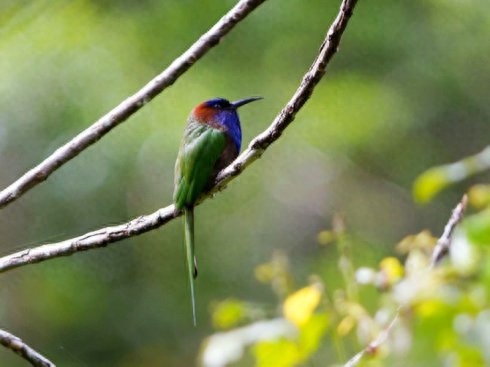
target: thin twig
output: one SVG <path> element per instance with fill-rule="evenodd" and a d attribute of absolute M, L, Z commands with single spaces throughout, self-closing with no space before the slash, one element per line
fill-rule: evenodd
<path fill-rule="evenodd" d="M 386 342 L 390 335 L 393 328 L 397 322 L 399 318 L 400 314 L 400 310 L 398 310 L 388 326 L 381 331 L 379 333 L 375 339 L 369 343 L 369 345 L 355 355 L 346 363 L 345 363 L 344 367 L 353 367 L 357 365 L 362 359 L 366 354 L 371 355 L 375 353 L 379 348 L 382 345 Z"/>
<path fill-rule="evenodd" d="M 448 254 L 450 247 L 454 230 L 461 221 L 463 217 L 467 204 L 467 195 L 464 195 L 458 205 L 454 208 L 451 216 L 444 229 L 443 233 L 437 242 L 434 248 L 431 259 L 430 268 L 433 268 Z"/>
<path fill-rule="evenodd" d="M 241 0 L 207 32 L 203 35 L 185 52 L 171 63 L 166 69 L 133 95 L 129 97 L 105 115 L 100 118 L 88 128 L 80 133 L 60 148 L 35 167 L 30 170 L 9 186 L 0 192 L 0 208 L 4 207 L 20 197 L 33 187 L 44 181 L 55 171 L 97 141 L 114 128 L 127 119 L 164 90 L 171 85 L 197 61 L 207 53 L 210 49 L 218 44 L 222 38 L 251 12 L 266 0 Z"/>
<path fill-rule="evenodd" d="M 56 367 L 54 363 L 53 363 L 33 349 L 19 338 L 16 336 L 4 330 L 0 330 L 0 344 L 11 350 L 15 353 L 19 355 L 26 360 L 33 366 L 38 367 Z"/>
<path fill-rule="evenodd" d="M 438 240 L 432 254 L 429 269 L 433 269 L 448 253 L 452 242 L 452 238 L 455 228 L 462 221 L 467 202 L 467 197 L 465 194 L 461 200 L 453 210 L 451 215 L 444 229 L 443 233 Z M 365 355 L 373 355 L 379 348 L 383 344 L 387 341 L 393 329 L 397 323 L 404 308 L 399 306 L 390 323 L 378 334 L 376 338 L 363 349 L 355 355 L 344 364 L 344 367 L 354 367 L 360 362 Z"/>
<path fill-rule="evenodd" d="M 268 129 L 253 139 L 248 148 L 228 167 L 219 174 L 215 186 L 204 199 L 214 192 L 223 189 L 227 183 L 242 172 L 244 168 L 257 159 L 267 148 L 271 144 L 279 138 L 282 133 L 293 120 L 296 114 L 311 95 L 316 85 L 325 73 L 326 67 L 331 58 L 338 48 L 339 43 L 357 0 L 343 0 L 339 13 L 329 30 L 317 56 L 309 70 L 304 77 L 298 89 L 291 99 L 277 116 Z M 157 228 L 180 215 L 180 213 L 174 213 L 174 206 L 170 205 L 149 215 L 139 217 L 125 224 L 104 228 L 70 239 L 61 242 L 43 245 L 30 249 L 23 250 L 0 258 L 0 273 L 11 269 L 32 263 L 36 263 L 49 259 L 69 255 L 81 251 L 103 247 L 107 245 Z"/>

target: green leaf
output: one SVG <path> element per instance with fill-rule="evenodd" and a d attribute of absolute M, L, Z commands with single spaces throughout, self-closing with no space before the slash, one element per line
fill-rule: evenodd
<path fill-rule="evenodd" d="M 468 237 L 471 242 L 480 245 L 490 245 L 490 210 L 487 209 L 477 214 L 471 216 L 467 218 L 464 222 L 464 227 L 466 231 Z"/>
<path fill-rule="evenodd" d="M 314 284 L 309 286 L 302 288 L 286 298 L 283 305 L 283 312 L 286 319 L 297 326 L 300 327 L 306 324 L 321 301 L 322 291 L 322 286 L 318 284 Z"/>
<path fill-rule="evenodd" d="M 300 339 L 299 341 L 300 353 L 302 360 L 306 360 L 317 350 L 319 346 L 323 336 L 328 327 L 329 323 L 328 315 L 324 314 L 314 314 L 309 320 L 301 329 Z"/>
<path fill-rule="evenodd" d="M 237 325 L 244 317 L 246 312 L 246 308 L 243 302 L 235 299 L 226 299 L 225 301 L 219 302 L 213 311 L 212 318 L 212 322 L 214 327 L 218 329 L 225 329 L 230 328 Z"/>
<path fill-rule="evenodd" d="M 297 344 L 291 340 L 282 339 L 274 341 L 266 341 L 256 344 L 253 350 L 256 360 L 256 367 L 288 367 L 295 366 L 301 359 L 299 350 Z"/>

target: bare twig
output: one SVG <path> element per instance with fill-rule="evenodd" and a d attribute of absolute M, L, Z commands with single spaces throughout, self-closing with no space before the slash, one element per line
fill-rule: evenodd
<path fill-rule="evenodd" d="M 378 350 L 380 346 L 384 344 L 389 337 L 393 328 L 396 324 L 399 318 L 400 314 L 400 310 L 398 310 L 388 326 L 381 331 L 374 340 L 369 343 L 369 345 L 352 357 L 348 362 L 344 364 L 344 367 L 353 367 L 357 365 L 362 359 L 366 354 L 370 355 L 374 354 Z"/>
<path fill-rule="evenodd" d="M 114 128 L 127 119 L 173 83 L 198 60 L 208 52 L 212 47 L 216 46 L 227 33 L 265 0 L 241 0 L 207 32 L 203 35 L 185 52 L 179 57 L 173 61 L 171 65 L 137 92 L 128 98 L 60 148 L 35 167 L 30 170 L 9 186 L 0 192 L 0 208 L 4 207 L 20 197 L 33 187 L 44 181 L 56 170 L 93 144 Z"/>
<path fill-rule="evenodd" d="M 457 225 L 461 222 L 467 203 L 467 197 L 465 194 L 461 200 L 453 210 L 451 216 L 444 229 L 443 233 L 437 242 L 432 253 L 429 269 L 432 269 L 448 254 L 452 240 L 452 236 Z M 363 349 L 355 355 L 344 364 L 344 367 L 354 367 L 360 362 L 365 355 L 371 355 L 377 351 L 381 345 L 385 343 L 389 337 L 393 329 L 397 323 L 404 308 L 400 305 L 388 326 L 379 333 L 376 338 Z"/>
<path fill-rule="evenodd" d="M 278 139 L 281 134 L 293 120 L 296 114 L 311 95 L 316 85 L 325 73 L 326 66 L 337 49 L 342 36 L 357 0 L 343 0 L 339 13 L 330 28 L 314 62 L 304 77 L 298 89 L 291 99 L 277 116 L 268 129 L 252 140 L 248 148 L 228 167 L 221 172 L 211 193 L 221 189 L 231 180 L 242 172 L 244 168 L 261 156 L 268 146 Z M 174 212 L 174 206 L 170 205 L 146 216 L 142 216 L 124 224 L 100 229 L 75 238 L 56 243 L 48 244 L 25 250 L 0 258 L 0 272 L 32 263 L 36 263 L 53 258 L 70 255 L 76 252 L 103 247 L 107 245 L 148 231 L 157 228 L 181 214 Z"/>
<path fill-rule="evenodd" d="M 443 233 L 437 242 L 434 248 L 431 259 L 430 268 L 433 268 L 448 254 L 450 247 L 454 230 L 461 221 L 462 220 L 467 203 L 467 195 L 464 195 L 458 205 L 454 208 L 451 216 L 444 229 Z"/>
<path fill-rule="evenodd" d="M 20 339 L 16 336 L 4 330 L 0 330 L 0 344 L 11 350 L 15 353 L 19 355 L 26 360 L 33 366 L 38 367 L 56 367 L 54 363 L 53 363 L 33 349 Z"/>

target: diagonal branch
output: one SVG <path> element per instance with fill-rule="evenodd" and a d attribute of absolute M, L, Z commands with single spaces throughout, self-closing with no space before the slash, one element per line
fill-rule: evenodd
<path fill-rule="evenodd" d="M 431 261 L 430 266 L 432 268 L 436 267 L 441 260 L 448 254 L 451 245 L 453 233 L 456 227 L 461 221 L 463 218 L 464 212 L 466 208 L 468 200 L 466 193 L 462 198 L 460 202 L 454 209 L 449 220 L 445 226 L 443 233 L 437 242 L 432 253 Z"/>
<path fill-rule="evenodd" d="M 356 5 L 357 0 L 343 0 L 340 6 L 340 10 L 332 24 L 328 30 L 327 35 L 320 47 L 319 53 L 308 71 L 304 76 L 299 87 L 286 105 L 276 117 L 269 128 L 253 139 L 246 150 L 231 164 L 218 175 L 214 192 L 225 186 L 232 178 L 240 174 L 242 170 L 254 161 L 258 159 L 267 148 L 280 137 L 282 133 L 294 119 L 297 113 L 311 96 L 316 86 L 325 74 L 328 64 L 337 51 L 343 34 Z"/>
<path fill-rule="evenodd" d="M 293 120 L 295 116 L 312 94 L 315 87 L 325 73 L 327 65 L 337 50 L 343 33 L 347 25 L 357 0 L 343 0 L 338 15 L 330 27 L 325 39 L 321 46 L 318 54 L 310 68 L 303 78 L 300 85 L 290 100 L 266 130 L 252 140 L 249 146 L 230 166 L 226 168 L 218 175 L 215 185 L 205 198 L 224 187 L 227 183 L 237 176 L 250 164 L 261 156 L 268 146 L 277 140 Z M 170 205 L 146 216 L 141 216 L 127 223 L 115 226 L 103 228 L 71 239 L 56 243 L 43 245 L 30 249 L 23 250 L 0 258 L 0 272 L 4 272 L 10 269 L 62 256 L 67 256 L 76 252 L 103 247 L 109 244 L 134 236 L 138 235 L 159 227 L 181 214 L 174 212 L 174 206 Z"/>
<path fill-rule="evenodd" d="M 174 205 L 170 205 L 146 216 L 141 216 L 123 224 L 99 229 L 71 239 L 56 243 L 41 245 L 30 249 L 26 249 L 0 258 L 0 273 L 18 267 L 58 257 L 67 256 L 77 252 L 104 247 L 112 243 L 138 235 L 159 227 L 180 215 L 174 211 Z"/>
<path fill-rule="evenodd" d="M 207 32 L 203 35 L 185 52 L 171 63 L 166 69 L 133 95 L 129 97 L 109 112 L 57 150 L 38 165 L 30 170 L 9 186 L 0 192 L 0 208 L 4 207 L 20 197 L 33 187 L 44 181 L 55 171 L 101 138 L 140 109 L 165 89 L 170 86 L 197 61 L 202 57 L 212 48 L 218 44 L 220 40 L 251 12 L 266 0 L 241 0 Z"/>
<path fill-rule="evenodd" d="M 11 350 L 15 353 L 19 355 L 30 363 L 33 367 L 56 367 L 54 363 L 53 363 L 33 349 L 20 339 L 16 336 L 4 330 L 0 330 L 0 344 Z"/>
<path fill-rule="evenodd" d="M 299 87 L 286 105 L 276 117 L 269 128 L 253 139 L 246 150 L 229 166 L 220 173 L 217 178 L 217 184 L 213 192 L 223 187 L 234 177 L 240 174 L 243 169 L 261 156 L 268 146 L 277 140 L 294 119 L 297 113 L 311 96 L 315 87 L 324 75 L 328 64 L 338 49 L 343 33 L 347 26 L 349 20 L 353 13 L 357 0 L 343 0 L 341 4 L 339 13 L 327 32 L 327 35 L 320 48 L 319 53 L 308 71 L 304 76 Z"/>

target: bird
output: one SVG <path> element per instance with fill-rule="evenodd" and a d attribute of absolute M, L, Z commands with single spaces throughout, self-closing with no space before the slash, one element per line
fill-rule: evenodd
<path fill-rule="evenodd" d="M 198 274 L 195 254 L 194 227 L 194 207 L 199 198 L 205 193 L 211 189 L 219 172 L 230 164 L 238 155 L 241 149 L 242 137 L 241 126 L 237 109 L 251 102 L 262 99 L 262 97 L 250 97 L 231 102 L 223 98 L 214 98 L 201 103 L 194 108 L 189 115 L 175 164 L 175 171 L 173 199 L 176 212 L 182 211 L 184 215 L 184 231 L 187 267 L 190 288 L 193 323 L 196 327 L 196 310 L 194 281 Z"/>

